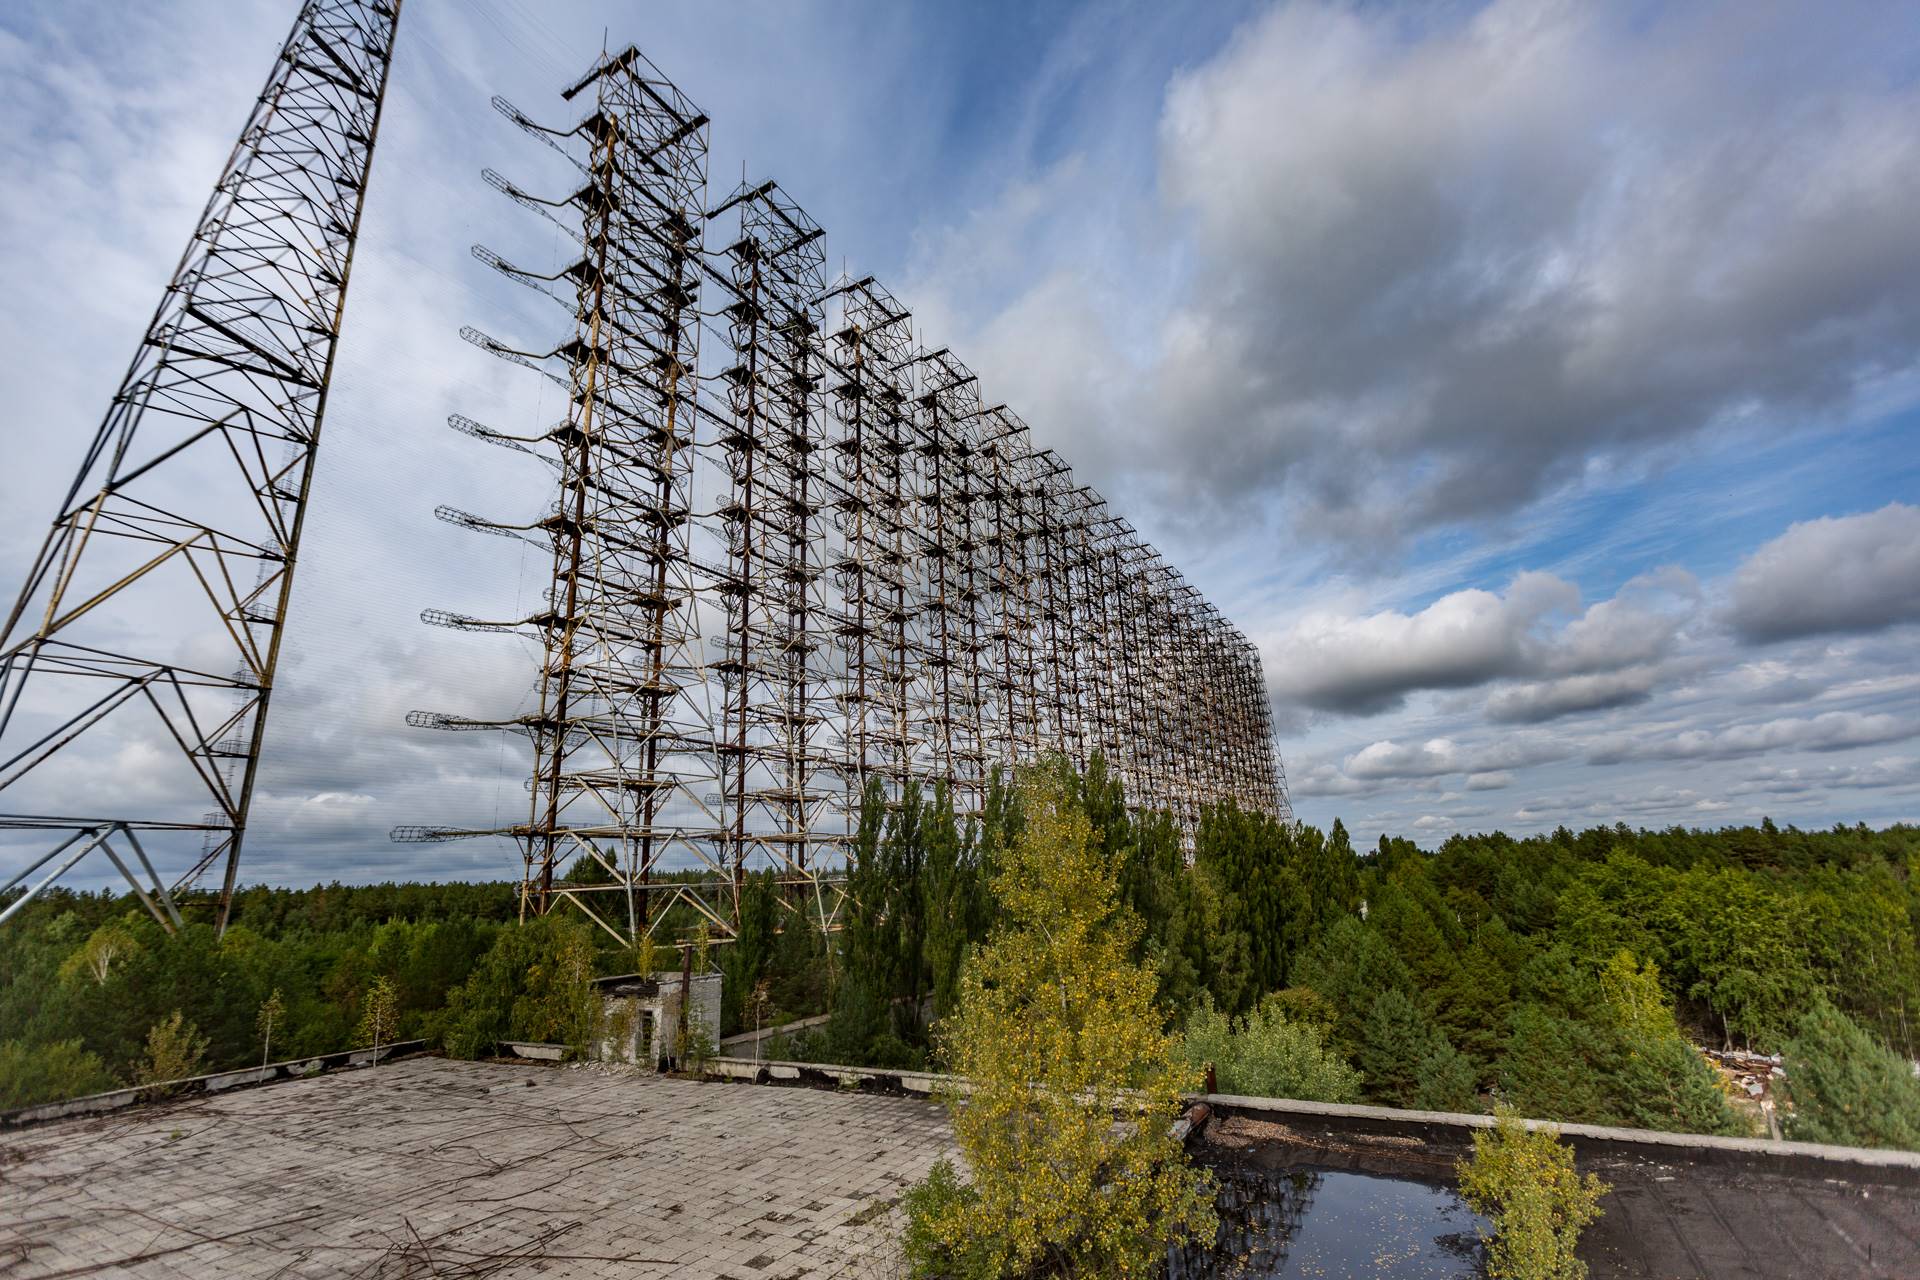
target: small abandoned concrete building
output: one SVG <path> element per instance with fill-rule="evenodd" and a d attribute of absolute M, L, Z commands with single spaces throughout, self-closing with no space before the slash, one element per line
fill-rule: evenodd
<path fill-rule="evenodd" d="M 682 999 L 685 990 L 688 1010 L 687 1031 L 690 1043 L 698 1044 L 703 1036 L 706 1054 L 715 1052 L 721 1036 L 722 976 L 718 971 L 684 978 L 680 972 L 671 970 L 652 973 L 619 975 L 595 979 L 604 1007 L 606 1033 L 596 1054 L 603 1061 L 641 1064 L 657 1067 L 673 1056 Z"/>

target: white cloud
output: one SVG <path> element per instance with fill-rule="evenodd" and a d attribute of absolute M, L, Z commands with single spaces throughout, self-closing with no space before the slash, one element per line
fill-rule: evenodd
<path fill-rule="evenodd" d="M 1554 680 L 1516 684 L 1494 692 L 1485 705 L 1488 718 L 1496 722 L 1535 723 L 1578 712 L 1613 708 L 1646 701 L 1663 673 L 1655 665 L 1641 665 L 1618 671 L 1565 677 Z"/>
<path fill-rule="evenodd" d="M 1797 523 L 1746 558 L 1734 575 L 1727 618 L 1745 639 L 1763 642 L 1827 633 L 1863 632 L 1920 619 L 1920 507 L 1895 502 L 1871 513 L 1840 517 L 1828 517 Z"/>
<path fill-rule="evenodd" d="M 1459 772 L 1466 767 L 1458 744 L 1444 738 L 1437 738 L 1423 743 L 1402 745 L 1387 740 L 1373 743 L 1346 759 L 1344 767 L 1348 776 L 1360 779 L 1430 777 Z"/>
<path fill-rule="evenodd" d="M 1574 616 L 1581 600 L 1577 588 L 1552 574 L 1528 571 L 1515 577 L 1503 595 L 1475 588 L 1451 593 L 1412 614 L 1387 609 L 1362 615 L 1317 610 L 1303 616 L 1265 646 L 1264 660 L 1270 688 L 1281 701 L 1327 711 L 1366 715 L 1396 708 L 1413 691 L 1479 687 L 1497 680 L 1547 676 L 1494 694 L 1489 711 L 1496 720 L 1536 721 L 1575 711 L 1618 705 L 1647 696 L 1662 672 L 1652 661 L 1666 654 L 1697 600 L 1698 587 L 1685 571 L 1667 569 L 1629 581 L 1616 595 Z M 1556 628 L 1555 618 L 1573 617 Z"/>
<path fill-rule="evenodd" d="M 1729 672 L 1727 677 L 1731 695 L 1741 701 L 1766 705 L 1779 705 L 1808 699 L 1818 695 L 1823 689 L 1822 682 L 1810 678 L 1788 663 L 1777 661 L 1743 662 Z"/>
<path fill-rule="evenodd" d="M 1378 789 L 1378 784 L 1350 777 L 1335 764 L 1297 762 L 1288 769 L 1292 794 L 1329 797 L 1368 794 Z"/>
<path fill-rule="evenodd" d="M 1596 797 L 1577 813 L 1589 820 L 1613 821 L 1629 818 L 1671 821 L 1681 816 L 1714 812 L 1727 807 L 1725 802 L 1694 788 L 1657 784 L 1643 790 Z"/>
<path fill-rule="evenodd" d="M 1595 742 L 1587 757 L 1592 764 L 1614 764 L 1628 761 L 1705 759 L 1720 760 L 1784 751 L 1833 751 L 1899 741 L 1920 733 L 1920 723 L 1890 714 L 1833 711 L 1806 718 L 1783 718 L 1716 729 L 1692 729 L 1668 735 L 1613 735 Z"/>
<path fill-rule="evenodd" d="M 1568 749 L 1546 738 L 1509 737 L 1495 741 L 1467 746 L 1444 737 L 1404 745 L 1390 740 L 1376 741 L 1347 757 L 1342 767 L 1347 778 L 1362 780 L 1430 778 L 1466 772 L 1484 781 L 1474 790 L 1500 785 L 1498 778 L 1511 778 L 1511 770 L 1565 758 Z"/>
<path fill-rule="evenodd" d="M 1751 771 L 1747 780 L 1730 788 L 1730 794 L 1801 795 L 1812 793 L 1818 795 L 1834 790 L 1920 789 L 1920 758 L 1907 756 L 1884 758 L 1865 762 L 1816 767 L 1762 767 Z"/>
<path fill-rule="evenodd" d="M 1280 698 L 1323 709 L 1365 713 L 1396 707 L 1410 690 L 1471 687 L 1511 672 L 1525 663 L 1526 634 L 1546 615 L 1578 607 L 1578 589 L 1549 574 L 1528 573 L 1517 576 L 1504 595 L 1476 589 L 1450 593 L 1412 615 L 1390 610 L 1359 616 L 1319 612 L 1307 614 L 1267 647 L 1264 658 L 1269 685 Z"/>

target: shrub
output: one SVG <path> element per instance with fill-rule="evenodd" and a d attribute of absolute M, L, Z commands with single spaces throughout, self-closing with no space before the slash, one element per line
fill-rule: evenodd
<path fill-rule="evenodd" d="M 908 1190 L 902 1201 L 907 1224 L 901 1244 L 909 1275 L 943 1280 L 993 1280 L 998 1275 L 988 1244 L 982 1239 L 949 1241 L 935 1228 L 937 1223 L 965 1216 L 978 1200 L 972 1188 L 961 1182 L 952 1162 L 943 1158 L 933 1166 L 925 1180 Z"/>
<path fill-rule="evenodd" d="M 595 1055 L 609 1061 L 631 1061 L 644 1064 L 650 1051 L 650 1046 L 636 1044 L 636 1038 L 642 1024 L 641 1013 L 638 997 L 629 997 L 610 1002 L 600 1030 L 600 1044 L 595 1050 Z"/>
<path fill-rule="evenodd" d="M 202 1073 L 208 1041 L 192 1023 L 185 1022 L 181 1011 L 175 1010 L 169 1019 L 154 1025 L 148 1032 L 145 1057 L 135 1066 L 135 1082 L 148 1087 L 151 1096 L 165 1096 L 175 1091 L 168 1085 Z"/>
<path fill-rule="evenodd" d="M 695 1076 L 703 1075 L 710 1060 L 715 1056 L 716 1050 L 710 1034 L 704 1026 L 692 1026 L 682 1039 L 679 1057 L 681 1069 Z"/>
<path fill-rule="evenodd" d="M 1580 1232 L 1600 1216 L 1599 1200 L 1608 1188 L 1597 1176 L 1577 1174 L 1571 1149 L 1561 1144 L 1553 1130 L 1530 1130 L 1512 1110 L 1500 1108 L 1494 1129 L 1475 1132 L 1473 1156 L 1457 1165 L 1462 1194 L 1470 1206 L 1493 1221 L 1494 1233 L 1488 1245 L 1488 1275 L 1494 1280 L 1584 1280 L 1588 1269 L 1574 1254 Z"/>
<path fill-rule="evenodd" d="M 836 1064 L 840 1061 L 833 1051 L 833 1047 L 819 1029 L 802 1027 L 779 1032 L 762 1042 L 760 1057 L 764 1061 L 786 1061 L 802 1063 Z"/>
<path fill-rule="evenodd" d="M 97 1055 L 83 1049 L 81 1040 L 75 1039 L 35 1045 L 22 1040 L 0 1041 L 0 1109 L 10 1109 L 113 1090 L 121 1085 Z"/>
<path fill-rule="evenodd" d="M 1200 1070 L 1210 1063 L 1215 1067 L 1217 1087 L 1224 1093 L 1341 1103 L 1359 1100 L 1361 1075 L 1326 1045 L 1323 1027 L 1290 1019 L 1272 996 L 1246 1017 L 1235 1019 L 1217 1010 L 1206 996 L 1189 1017 L 1181 1049 L 1188 1065 Z"/>

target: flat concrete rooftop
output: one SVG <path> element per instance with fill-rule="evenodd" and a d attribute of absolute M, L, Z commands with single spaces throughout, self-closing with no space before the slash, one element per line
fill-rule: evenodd
<path fill-rule="evenodd" d="M 0 1273 L 10 1280 L 95 1274 L 147 1278 L 527 1275 L 759 1280 L 895 1275 L 896 1200 L 950 1145 L 943 1115 L 920 1099 L 685 1082 L 616 1069 L 553 1069 L 421 1059 L 0 1133 Z"/>
<path fill-rule="evenodd" d="M 897 1276 L 898 1197 L 952 1146 L 940 1108 L 922 1099 L 845 1091 L 677 1081 L 622 1068 L 564 1068 L 412 1058 L 380 1066 L 0 1132 L 0 1278 L 76 1276 L 191 1277 L 603 1276 L 749 1280 Z M 1740 1152 L 1737 1144 L 1656 1145 L 1577 1139 L 1581 1162 L 1613 1183 L 1603 1218 L 1581 1242 L 1595 1280 L 1623 1277 L 1920 1277 L 1920 1193 L 1908 1169 Z M 1196 1152 L 1212 1163 L 1371 1169 L 1445 1179 L 1467 1139 L 1458 1118 L 1223 1097 L 1221 1117 Z"/>

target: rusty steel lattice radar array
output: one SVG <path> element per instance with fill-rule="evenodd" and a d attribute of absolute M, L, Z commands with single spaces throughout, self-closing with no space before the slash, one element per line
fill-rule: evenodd
<path fill-rule="evenodd" d="M 217 925 L 224 929 L 241 852 L 367 184 L 401 0 L 310 0 L 302 6 L 123 380 L 111 401 L 0 633 L 0 793 L 29 779 L 30 802 L 62 805 L 56 813 L 0 813 L 0 832 L 43 833 L 50 846 L 0 889 L 1 896 L 48 869 L 0 914 L 5 918 L 96 849 L 105 853 L 164 929 L 177 927 L 184 895 L 213 867 L 220 867 Z M 121 751 L 143 759 L 147 776 L 134 780 L 115 767 Z"/>
<path fill-rule="evenodd" d="M 1290 818 L 1257 651 L 1005 405 L 986 403 L 976 376 L 949 350 L 920 346 L 908 311 L 871 278 L 828 280 L 821 231 L 773 182 L 743 187 L 707 208 L 706 117 L 635 48 L 602 60 L 562 96 L 588 104 L 575 125 L 547 128 L 498 98 L 495 107 L 577 167 L 572 190 L 537 195 L 488 170 L 488 182 L 574 239 L 571 260 L 550 273 L 521 267 L 476 246 L 481 262 L 550 296 L 574 318 L 570 337 L 544 350 L 465 330 L 467 339 L 566 388 L 568 417 L 550 428 L 519 434 L 453 417 L 458 432 L 540 458 L 559 495 L 536 519 L 516 521 L 441 508 L 441 518 L 477 531 L 528 540 L 552 555 L 551 587 L 533 616 L 490 620 L 428 609 L 432 624 L 536 636 L 544 652 L 536 711 L 509 720 L 415 711 L 419 727 L 520 732 L 533 742 L 528 821 L 503 828 L 401 827 L 396 840 L 509 835 L 524 849 L 523 913 L 571 904 L 615 936 L 634 940 L 682 902 L 726 937 L 745 872 L 767 868 L 829 928 L 863 787 L 875 779 L 896 799 L 910 781 L 946 784 L 960 814 L 978 811 L 993 769 L 1056 752 L 1082 765 L 1101 753 L 1136 807 L 1169 812 L 1189 835 L 1205 806 L 1226 802 Z M 601 865 L 595 884 L 556 877 L 583 854 Z"/>

